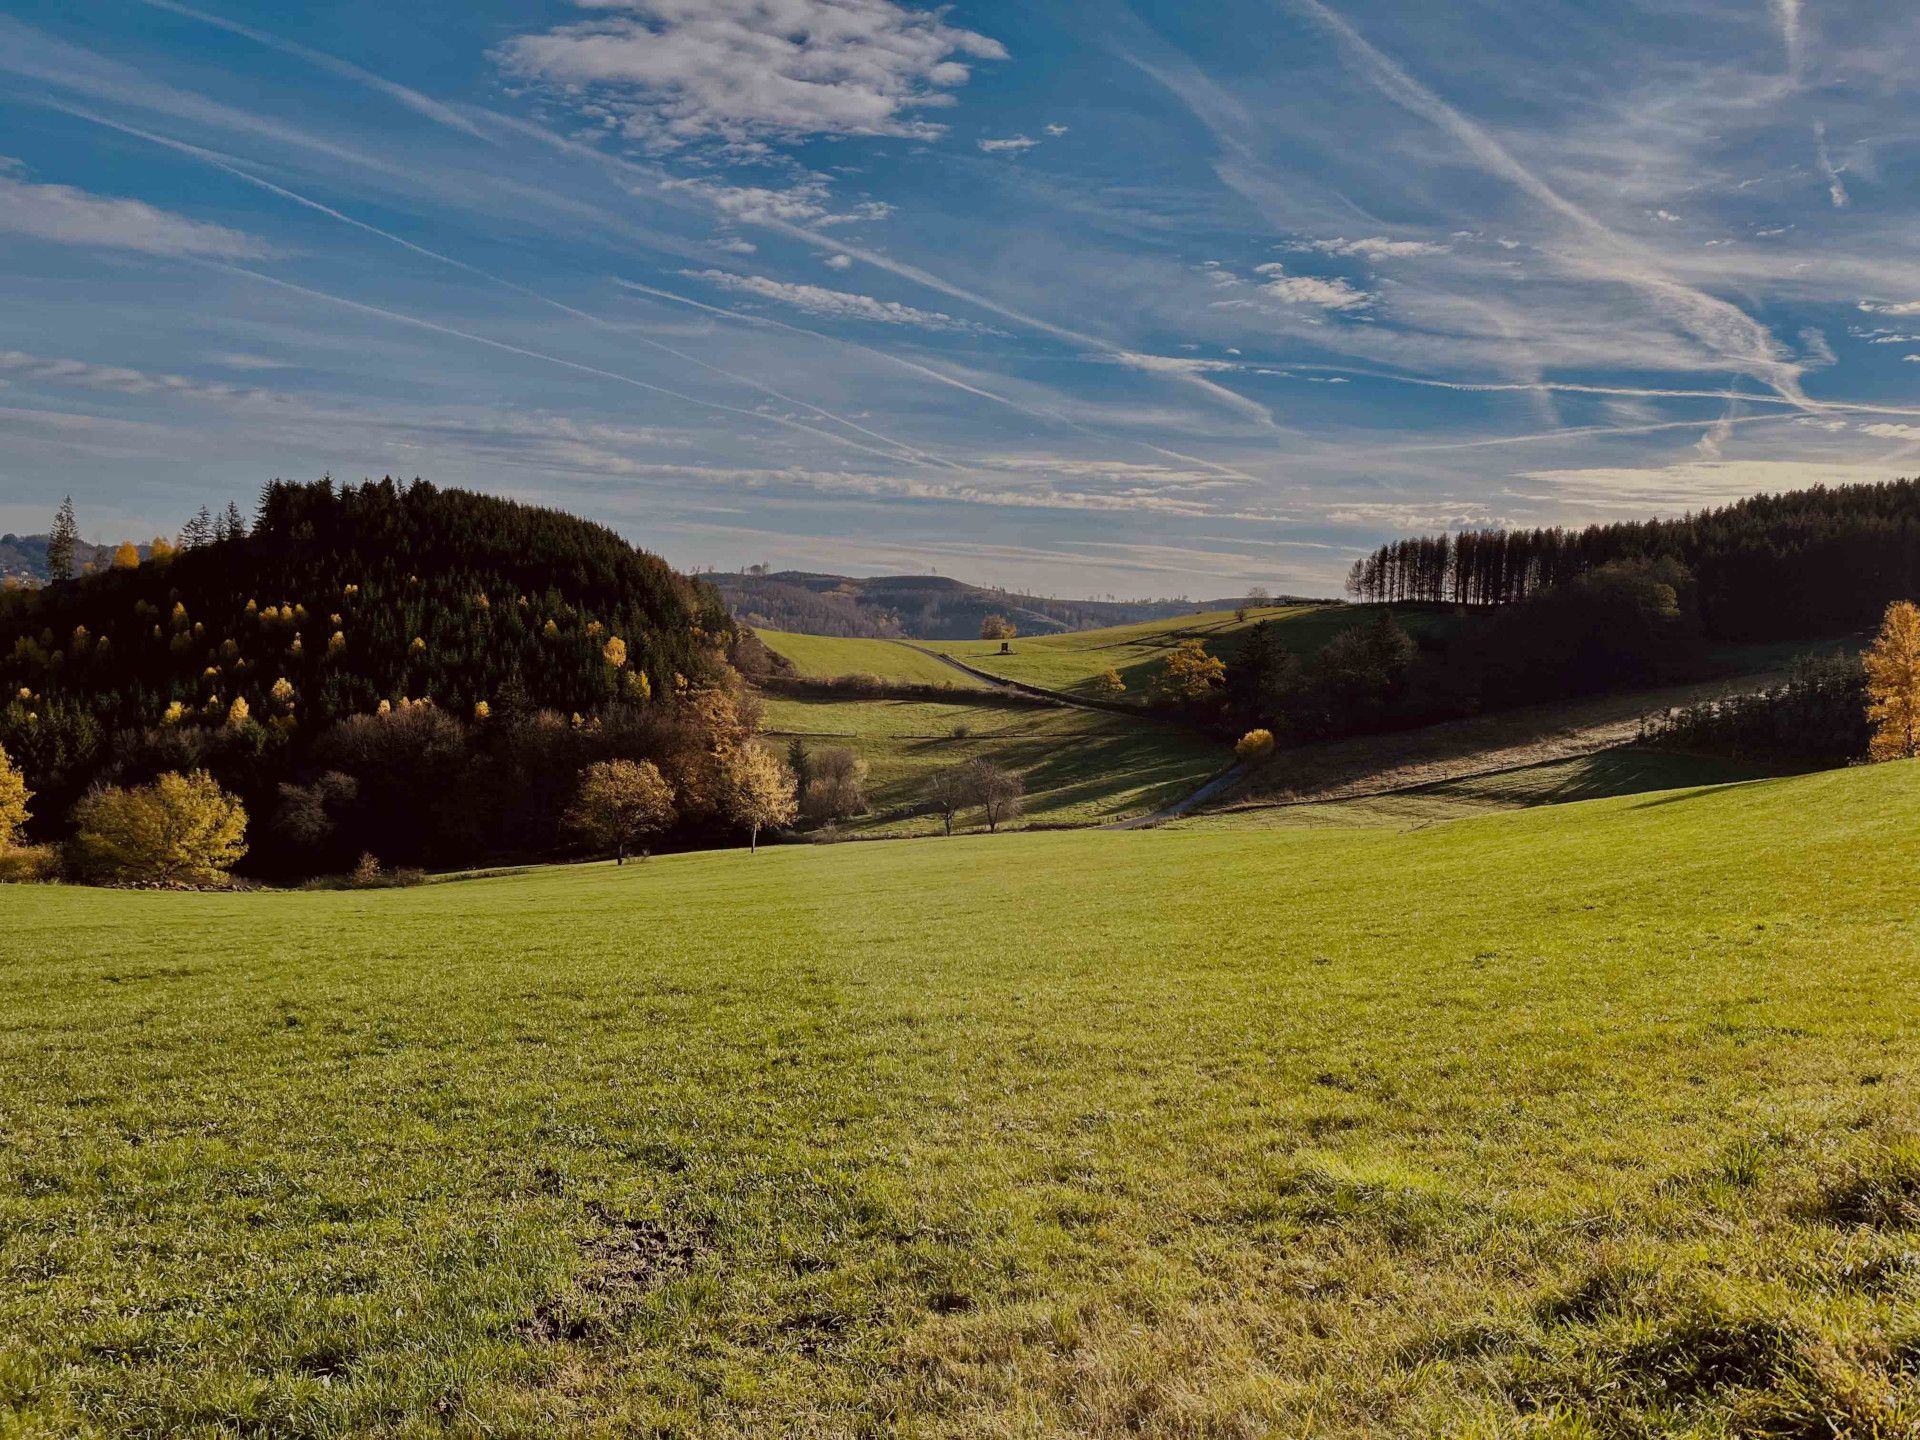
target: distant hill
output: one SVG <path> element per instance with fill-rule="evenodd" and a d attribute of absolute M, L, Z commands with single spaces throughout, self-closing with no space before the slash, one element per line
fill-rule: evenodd
<path fill-rule="evenodd" d="M 43 584 L 48 580 L 47 549 L 50 537 L 46 534 L 24 536 L 8 533 L 0 536 L 0 581 L 10 579 L 31 584 Z M 76 568 L 82 572 L 105 569 L 110 563 L 114 547 L 81 541 L 76 546 Z M 146 555 L 149 547 L 141 545 L 141 554 Z"/>
<path fill-rule="evenodd" d="M 1234 608 L 1235 599 L 1060 600 L 978 586 L 942 576 L 896 576 L 861 578 L 796 571 L 767 573 L 713 573 L 702 576 L 723 594 L 738 621 L 759 628 L 838 637 L 950 640 L 978 638 L 982 621 L 991 613 L 1006 616 L 1025 634 L 1049 634 L 1166 619 L 1201 611 Z"/>

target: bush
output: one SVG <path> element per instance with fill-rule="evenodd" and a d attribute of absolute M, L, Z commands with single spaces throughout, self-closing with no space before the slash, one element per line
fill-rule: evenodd
<path fill-rule="evenodd" d="M 59 852 L 53 846 L 17 846 L 8 848 L 0 848 L 0 883 L 41 883 L 59 878 L 61 868 Z"/>
<path fill-rule="evenodd" d="M 1256 763 L 1265 759 L 1273 753 L 1275 742 L 1272 732 L 1263 728 L 1256 728 L 1243 735 L 1236 745 L 1235 752 L 1238 759 L 1245 763 Z"/>
<path fill-rule="evenodd" d="M 74 810 L 77 832 L 72 843 L 76 868 L 91 879 L 197 884 L 223 884 L 230 870 L 245 854 L 246 812 L 238 800 L 227 794 L 209 774 L 199 771 L 186 776 L 170 772 L 150 785 L 131 789 L 101 788 L 89 793 Z"/>
<path fill-rule="evenodd" d="M 849 749 L 837 748 L 823 751 L 813 758 L 800 800 L 801 812 L 807 820 L 828 824 L 865 813 L 868 808 L 864 788 L 868 764 Z"/>

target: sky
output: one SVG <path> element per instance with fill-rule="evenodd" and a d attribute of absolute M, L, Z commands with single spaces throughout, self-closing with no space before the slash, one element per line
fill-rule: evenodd
<path fill-rule="evenodd" d="M 71 492 L 88 539 L 144 538 L 278 478 L 416 476 L 575 510 L 690 569 L 765 564 L 859 574 L 936 572 L 1058 596 L 1336 592 L 1354 555 L 1400 533 L 1672 515 L 1763 491 L 1920 474 L 1920 8 L 1876 0 L 1093 0 L 971 0 L 942 8 L 885 0 L 355 0 L 270 7 L 231 0 L 0 0 L 0 530 L 40 531 Z"/>

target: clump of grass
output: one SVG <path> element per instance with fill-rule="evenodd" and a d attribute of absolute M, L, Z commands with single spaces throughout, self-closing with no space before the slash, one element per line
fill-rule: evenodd
<path fill-rule="evenodd" d="M 1839 1225 L 1886 1230 L 1920 1228 L 1920 1144 L 1903 1140 L 1886 1144 L 1847 1164 L 1840 1173 L 1821 1185 L 1809 1209 L 1812 1217 Z"/>

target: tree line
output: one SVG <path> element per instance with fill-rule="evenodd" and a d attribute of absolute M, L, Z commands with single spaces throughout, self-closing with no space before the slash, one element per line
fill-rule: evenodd
<path fill-rule="evenodd" d="M 1920 482 L 1902 479 L 1879 484 L 1812 489 L 1754 498 L 1670 520 L 1650 520 L 1565 528 L 1483 530 L 1397 540 L 1353 562 L 1347 591 L 1361 601 L 1401 604 L 1419 602 L 1485 607 L 1516 605 L 1613 564 L 1670 560 L 1685 566 L 1692 579 L 1705 632 L 1711 639 L 1744 641 L 1815 637 L 1868 628 L 1891 600 L 1920 591 Z"/>

